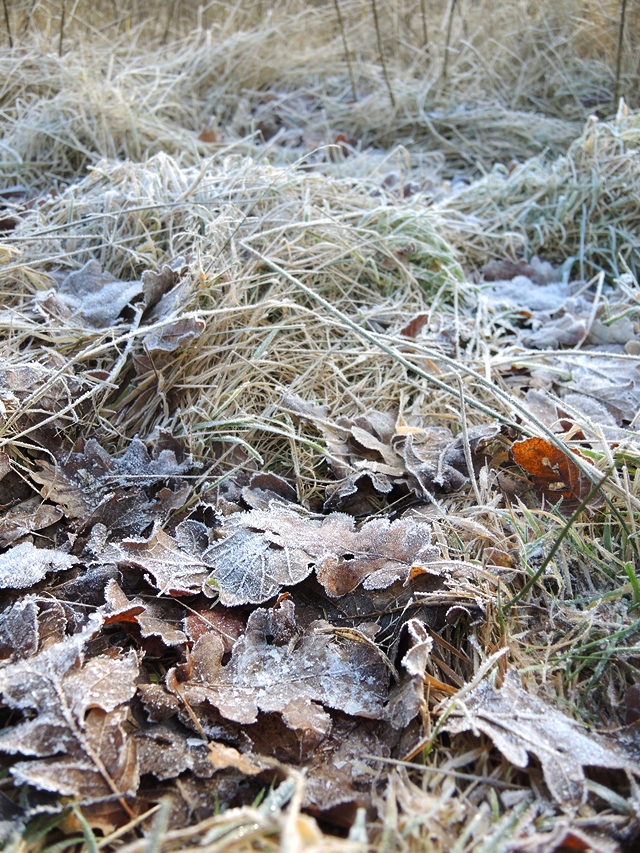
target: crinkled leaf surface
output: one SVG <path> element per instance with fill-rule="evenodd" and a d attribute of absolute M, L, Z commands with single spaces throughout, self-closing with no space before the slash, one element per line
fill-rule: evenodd
<path fill-rule="evenodd" d="M 542 700 L 532 696 L 525 691 L 515 670 L 508 670 L 502 688 L 497 690 L 487 681 L 481 682 L 471 693 L 460 700 L 463 709 L 452 712 L 443 729 L 453 734 L 471 730 L 486 734 L 505 757 L 515 766 L 523 768 L 528 764 L 528 753 L 534 754 L 540 761 L 547 785 L 554 799 L 565 809 L 573 809 L 584 803 L 586 795 L 584 767 L 588 766 L 621 769 L 640 775 L 640 763 L 635 756 L 606 735 L 593 735 L 580 725 Z"/>
<path fill-rule="evenodd" d="M 192 652 L 194 672 L 192 679 L 181 687 L 181 694 L 192 706 L 207 702 L 216 707 L 226 718 L 241 723 L 255 723 L 259 711 L 286 713 L 290 705 L 301 700 L 320 703 L 326 707 L 341 710 L 350 715 L 374 718 L 380 717 L 387 691 L 388 673 L 378 654 L 368 646 L 315 631 L 327 627 L 327 623 L 315 622 L 302 634 L 298 635 L 293 604 L 286 599 L 276 609 L 256 609 L 249 618 L 246 633 L 235 643 L 230 662 L 222 666 L 223 644 L 215 634 L 207 634 L 197 641 Z"/>
<path fill-rule="evenodd" d="M 207 550 L 201 559 L 215 568 L 207 582 L 219 593 L 221 602 L 227 605 L 263 602 L 278 593 L 282 587 L 297 584 L 308 576 L 314 566 L 319 580 L 329 595 L 340 596 L 352 591 L 362 582 L 366 589 L 386 588 L 399 579 L 406 580 L 415 564 L 426 567 L 439 558 L 439 550 L 430 545 L 431 529 L 427 523 L 407 518 L 391 522 L 386 519 L 377 519 L 367 522 L 357 529 L 351 516 L 335 512 L 320 519 L 308 517 L 282 506 L 268 510 L 255 510 L 233 516 L 228 528 L 231 532 L 227 537 Z"/>
<path fill-rule="evenodd" d="M 163 594 L 187 595 L 200 591 L 210 569 L 203 561 L 178 545 L 177 541 L 164 532 L 160 526 L 156 524 L 149 540 L 125 540 L 112 547 L 122 561 L 132 563 L 146 570 L 151 574 L 153 582 Z"/>
<path fill-rule="evenodd" d="M 77 558 L 59 550 L 38 548 L 29 542 L 24 542 L 11 548 L 0 556 L 0 588 L 26 589 L 30 587 L 44 578 L 48 572 L 67 570 L 79 562 Z"/>
<path fill-rule="evenodd" d="M 99 655 L 83 663 L 83 649 L 101 626 L 101 618 L 92 619 L 84 630 L 46 648 L 34 656 L 0 668 L 0 692 L 9 707 L 27 712 L 35 712 L 35 716 L 4 730 L 0 735 L 0 751 L 41 759 L 34 761 L 23 761 L 13 766 L 12 773 L 17 779 L 47 790 L 89 798 L 103 797 L 135 791 L 138 778 L 135 748 L 122 727 L 127 712 L 124 706 L 134 695 L 138 668 L 138 656 L 132 651 L 122 656 Z"/>

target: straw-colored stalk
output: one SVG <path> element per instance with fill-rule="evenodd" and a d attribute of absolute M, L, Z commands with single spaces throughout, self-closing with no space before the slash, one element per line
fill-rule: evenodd
<path fill-rule="evenodd" d="M 457 0 L 450 0 L 447 23 L 445 45 L 444 50 L 442 74 L 443 82 L 446 83 L 448 75 L 448 63 L 451 40 L 453 20 Z"/>
<path fill-rule="evenodd" d="M 334 0 L 334 3 L 344 48 L 345 58 L 348 70 L 349 77 L 351 85 L 354 102 L 357 102 L 357 93 L 354 74 L 349 51 L 344 22 L 340 9 L 339 0 Z"/>
<path fill-rule="evenodd" d="M 5 21 L 10 48 L 13 48 L 13 40 L 8 9 L 7 0 L 3 0 L 3 5 L 4 11 Z"/>
<path fill-rule="evenodd" d="M 625 23 L 627 0 L 621 0 L 620 14 L 616 60 L 615 80 L 613 105 L 613 111 L 617 111 L 620 94 L 620 87 L 621 65 L 624 46 Z"/>
<path fill-rule="evenodd" d="M 384 55 L 382 39 L 376 2 L 376 0 L 371 0 L 373 14 L 377 40 L 379 55 L 385 81 L 388 91 L 391 103 L 394 109 L 396 108 L 396 101 L 391 84 Z"/>

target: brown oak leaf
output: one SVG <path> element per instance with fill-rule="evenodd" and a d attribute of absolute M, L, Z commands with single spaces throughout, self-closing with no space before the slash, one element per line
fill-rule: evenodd
<path fill-rule="evenodd" d="M 123 726 L 127 712 L 126 704 L 135 693 L 139 659 L 133 651 L 121 656 L 100 655 L 83 663 L 83 649 L 100 628 L 102 620 L 94 615 L 82 632 L 49 646 L 35 656 L 0 668 L 0 691 L 7 706 L 24 712 L 27 719 L 0 732 L 0 751 L 36 759 L 17 762 L 10 770 L 17 781 L 62 794 L 92 799 L 136 792 L 138 773 L 134 742 L 126 736 Z"/>
<path fill-rule="evenodd" d="M 528 764 L 528 753 L 534 754 L 540 761 L 546 783 L 553 798 L 566 810 L 577 808 L 585 801 L 586 795 L 584 768 L 588 766 L 619 769 L 640 775 L 639 751 L 627 749 L 610 734 L 594 734 L 544 701 L 529 694 L 522 686 L 517 671 L 512 669 L 507 672 L 502 688 L 497 691 L 486 679 L 460 701 L 462 708 L 454 711 L 443 727 L 445 731 L 455 734 L 469 730 L 486 734 L 505 757 L 516 767 L 525 768 Z"/>

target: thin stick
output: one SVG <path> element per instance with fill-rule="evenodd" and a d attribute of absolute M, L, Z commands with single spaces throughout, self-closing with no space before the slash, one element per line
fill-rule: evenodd
<path fill-rule="evenodd" d="M 446 84 L 448 73 L 448 62 L 451 39 L 453 18 L 457 0 L 451 0 L 449 10 L 445 43 L 443 63 L 443 73 L 442 71 L 443 80 Z"/>
<path fill-rule="evenodd" d="M 334 0 L 334 3 L 337 16 L 341 33 L 346 61 L 351 85 L 354 102 L 357 102 L 357 95 L 354 75 L 349 52 L 344 23 L 339 4 L 339 0 Z"/>
<path fill-rule="evenodd" d="M 613 104 L 613 112 L 616 113 L 618 108 L 620 89 L 621 63 L 622 59 L 627 0 L 621 0 L 621 5 L 619 26 L 616 63 L 615 82 Z"/>
<path fill-rule="evenodd" d="M 423 45 L 427 53 L 429 53 L 429 49 L 428 28 L 427 19 L 426 0 L 421 0 L 420 4 L 421 8 L 422 25 L 423 33 Z"/>
<path fill-rule="evenodd" d="M 60 24 L 59 39 L 59 44 L 58 53 L 61 58 L 63 51 L 63 43 L 65 22 L 66 8 L 66 0 L 62 0 L 62 4 Z"/>
<path fill-rule="evenodd" d="M 4 13 L 9 44 L 11 49 L 13 48 L 13 41 L 10 23 L 8 8 L 7 4 L 7 0 L 3 0 Z"/>
<path fill-rule="evenodd" d="M 379 23 L 376 0 L 371 0 L 371 4 L 374 18 L 374 23 L 376 32 L 379 54 L 384 77 L 392 106 L 396 109 L 396 101 L 390 82 L 386 65 L 383 49 L 381 33 Z"/>

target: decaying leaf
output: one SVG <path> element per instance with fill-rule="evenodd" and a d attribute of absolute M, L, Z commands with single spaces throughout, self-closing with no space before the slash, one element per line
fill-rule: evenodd
<path fill-rule="evenodd" d="M 449 492 L 460 489 L 469 479 L 462 435 L 456 436 L 446 427 L 425 427 L 419 418 L 406 419 L 396 412 L 369 412 L 352 420 L 342 417 L 333 422 L 328 420 L 324 408 L 311 404 L 292 394 L 285 394 L 282 403 L 288 410 L 313 423 L 323 433 L 327 447 L 327 454 L 338 482 L 327 487 L 326 509 L 337 509 L 363 486 L 365 479 L 369 480 L 376 491 L 387 495 L 395 487 L 400 487 L 405 493 L 412 492 L 421 499 L 429 501 L 434 493 Z M 472 459 L 482 465 L 484 443 L 495 437 L 501 431 L 498 423 L 469 428 L 468 437 Z"/>
<path fill-rule="evenodd" d="M 380 716 L 387 693 L 388 672 L 379 655 L 368 646 L 339 638 L 317 630 L 328 627 L 326 622 L 314 622 L 303 632 L 299 632 L 295 619 L 295 609 L 292 602 L 285 600 L 273 609 L 256 609 L 249 618 L 245 634 L 235 643 L 230 661 L 222 665 L 223 643 L 215 634 L 206 634 L 197 641 L 192 651 L 193 676 L 180 688 L 180 694 L 192 707 L 206 703 L 213 705 L 229 720 L 246 724 L 256 722 L 259 711 L 281 713 L 286 721 L 299 721 L 300 702 L 320 703 L 326 707 L 341 710 L 350 715 L 375 719 Z M 315 714 L 313 706 L 309 704 L 308 713 Z M 294 716 L 292 703 L 297 703 Z"/>
<path fill-rule="evenodd" d="M 41 498 L 33 497 L 10 508 L 0 515 L 0 546 L 5 547 L 29 534 L 29 533 L 41 530 L 59 521 L 63 515 L 62 509 L 43 502 Z"/>
<path fill-rule="evenodd" d="M 222 604 L 229 605 L 264 602 L 278 593 L 283 586 L 292 586 L 304 580 L 315 567 L 318 579 L 329 595 L 336 597 L 352 591 L 361 583 L 368 589 L 385 588 L 399 579 L 406 581 L 414 568 L 419 571 L 432 571 L 437 574 L 439 551 L 430 544 L 431 528 L 427 523 L 404 518 L 390 523 L 387 519 L 375 519 L 367 522 L 357 529 L 351 516 L 335 512 L 318 520 L 282 505 L 268 510 L 256 510 L 231 516 L 228 526 L 229 535 L 209 548 L 201 559 L 214 569 L 206 583 L 219 594 Z"/>
<path fill-rule="evenodd" d="M 132 622 L 138 624 L 142 638 L 157 637 L 168 647 L 185 644 L 188 637 L 167 620 L 173 615 L 180 619 L 179 611 L 171 612 L 171 604 L 167 602 L 145 602 L 138 598 L 129 600 L 116 581 L 112 579 L 107 584 L 105 591 L 105 605 L 100 611 L 104 618 L 105 624 L 116 622 Z"/>
<path fill-rule="evenodd" d="M 122 282 L 103 270 L 97 260 L 90 260 L 81 268 L 68 274 L 61 283 L 57 291 L 45 294 L 39 300 L 45 309 L 51 311 L 57 309 L 56 313 L 69 321 L 76 321 L 85 326 L 96 328 L 105 328 L 115 325 L 122 310 L 134 299 L 143 293 L 143 289 L 141 281 Z"/>
<path fill-rule="evenodd" d="M 592 486 L 591 482 L 583 475 L 578 466 L 571 458 L 571 451 L 563 452 L 546 439 L 534 437 L 513 443 L 512 450 L 514 459 L 527 473 L 538 490 L 549 499 L 556 500 L 561 497 L 570 500 L 582 500 L 587 496 Z"/>
<path fill-rule="evenodd" d="M 169 353 L 185 346 L 201 335 L 205 327 L 204 321 L 196 318 L 179 318 L 148 334 L 142 341 L 148 353 Z"/>
<path fill-rule="evenodd" d="M 466 731 L 481 732 L 487 735 L 504 756 L 515 766 L 523 768 L 528 765 L 528 753 L 534 754 L 540 760 L 546 783 L 552 796 L 564 809 L 571 810 L 581 805 L 586 797 L 584 768 L 588 766 L 625 770 L 640 776 L 640 762 L 638 753 L 623 748 L 612 736 L 591 734 L 583 727 L 542 700 L 529 695 L 521 685 L 517 672 L 511 668 L 506 674 L 502 688 L 497 690 L 486 680 L 460 701 L 462 708 L 453 712 L 444 725 L 444 730 L 454 734 Z"/>
<path fill-rule="evenodd" d="M 151 521 L 165 518 L 176 506 L 176 499 L 181 507 L 188 495 L 180 486 L 174 491 L 165 487 L 151 497 L 143 490 L 169 479 L 178 478 L 195 465 L 190 457 L 179 463 L 173 450 L 165 449 L 159 451 L 155 457 L 150 456 L 143 442 L 135 437 L 121 457 L 111 457 L 93 438 L 86 441 L 82 450 L 75 450 L 62 456 L 53 464 L 45 460 L 40 461 L 40 470 L 32 474 L 33 480 L 42 485 L 41 495 L 62 507 L 68 519 L 81 519 L 82 526 L 102 523 L 109 527 L 135 531 L 144 529 Z"/>
<path fill-rule="evenodd" d="M 210 571 L 209 567 L 199 558 L 179 546 L 178 542 L 167 534 L 156 524 L 149 540 L 124 540 L 113 547 L 123 561 L 136 565 L 150 573 L 152 582 L 163 594 L 188 595 L 201 591 L 202 586 Z"/>
<path fill-rule="evenodd" d="M 138 777 L 135 743 L 126 735 L 123 725 L 127 714 L 126 704 L 134 695 L 139 660 L 133 651 L 121 656 L 99 655 L 83 663 L 83 649 L 100 627 L 101 620 L 94 617 L 83 631 L 50 646 L 32 657 L 6 666 L 0 670 L 0 692 L 9 707 L 26 712 L 36 712 L 22 722 L 7 728 L 0 734 L 0 751 L 37 759 L 18 762 L 10 769 L 16 780 L 49 791 L 91 799 L 136 792 Z"/>
<path fill-rule="evenodd" d="M 0 556 L 0 588 L 24 589 L 32 586 L 44 578 L 48 572 L 67 570 L 79 562 L 77 558 L 60 550 L 52 549 L 37 548 L 31 542 L 25 542 L 11 548 Z"/>

